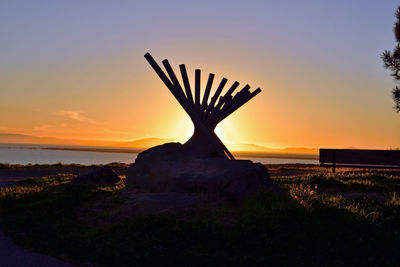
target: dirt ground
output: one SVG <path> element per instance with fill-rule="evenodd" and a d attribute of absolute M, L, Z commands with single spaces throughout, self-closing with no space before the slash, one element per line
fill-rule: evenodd
<path fill-rule="evenodd" d="M 50 165 L 18 166 L 13 165 L 9 168 L 0 169 L 0 187 L 9 186 L 18 181 L 30 178 L 34 178 L 65 173 L 80 175 L 99 167 L 95 166 L 63 165 L 58 165 L 54 166 Z M 331 172 L 331 168 L 327 167 L 322 167 L 318 165 L 308 164 L 270 164 L 268 165 L 263 165 L 267 168 L 271 178 L 310 174 Z M 120 175 L 125 175 L 126 172 L 129 166 L 128 164 L 114 164 L 109 166 Z M 337 172 L 348 170 L 348 168 L 337 168 Z"/>

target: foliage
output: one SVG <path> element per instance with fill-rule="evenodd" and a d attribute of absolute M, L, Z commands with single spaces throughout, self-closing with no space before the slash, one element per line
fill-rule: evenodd
<path fill-rule="evenodd" d="M 391 71 L 391 76 L 393 76 L 396 82 L 400 80 L 400 5 L 395 14 L 397 20 L 394 27 L 394 32 L 397 43 L 396 47 L 394 48 L 393 52 L 387 50 L 383 52 L 381 56 L 384 63 L 385 67 Z M 395 108 L 397 112 L 400 112 L 400 89 L 397 85 L 392 91 L 392 95 L 395 103 Z"/>

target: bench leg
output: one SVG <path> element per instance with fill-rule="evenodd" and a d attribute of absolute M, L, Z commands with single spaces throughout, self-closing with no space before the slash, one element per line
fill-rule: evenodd
<path fill-rule="evenodd" d="M 333 160 L 332 168 L 332 172 L 335 173 L 336 165 L 336 150 L 332 150 L 332 160 L 333 158 L 332 162 Z"/>

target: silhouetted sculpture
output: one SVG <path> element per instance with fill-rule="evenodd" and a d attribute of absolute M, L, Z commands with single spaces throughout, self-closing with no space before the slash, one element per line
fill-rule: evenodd
<path fill-rule="evenodd" d="M 179 65 L 183 86 L 179 81 L 167 59 L 162 61 L 166 71 L 165 73 L 148 52 L 145 57 L 155 71 L 190 117 L 194 125 L 194 134 L 185 144 L 175 143 L 168 143 L 153 147 L 141 152 L 126 173 L 126 180 L 127 188 L 133 192 L 144 192 L 144 203 L 142 198 L 135 198 L 134 203 L 138 203 L 135 208 L 143 208 L 145 201 L 150 202 L 151 206 L 157 205 L 163 207 L 162 203 L 170 203 L 174 205 L 182 201 L 190 206 L 205 200 L 240 200 L 260 190 L 267 190 L 278 193 L 284 192 L 270 179 L 267 169 L 260 163 L 254 163 L 249 160 L 236 160 L 214 132 L 217 124 L 227 117 L 261 91 L 259 88 L 250 93 L 248 84 L 233 96 L 233 92 L 239 87 L 238 81 L 232 84 L 225 94 L 220 94 L 228 81 L 223 77 L 209 101 L 214 75 L 210 73 L 202 95 L 200 87 L 200 70 L 195 69 L 195 77 L 192 91 L 185 65 Z"/>
<path fill-rule="evenodd" d="M 179 103 L 190 117 L 194 125 L 194 132 L 192 137 L 184 144 L 184 148 L 189 151 L 199 155 L 210 156 L 218 156 L 234 160 L 233 156 L 217 136 L 214 131 L 217 125 L 223 120 L 259 93 L 262 91 L 259 88 L 251 92 L 249 90 L 251 86 L 247 85 L 233 96 L 233 92 L 238 88 L 239 84 L 236 80 L 224 95 L 221 96 L 222 91 L 227 82 L 227 78 L 222 79 L 209 102 L 210 93 L 215 74 L 209 73 L 208 80 L 202 98 L 201 97 L 200 80 L 201 70 L 195 69 L 194 94 L 194 99 L 185 65 L 183 64 L 179 65 L 183 83 L 182 87 L 180 83 L 167 59 L 162 61 L 167 73 L 164 72 L 148 52 L 144 56 L 161 79 Z"/>

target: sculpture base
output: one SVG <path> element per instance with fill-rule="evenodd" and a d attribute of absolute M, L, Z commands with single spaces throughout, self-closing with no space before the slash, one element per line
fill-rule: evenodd
<path fill-rule="evenodd" d="M 282 190 L 272 182 L 266 169 L 261 163 L 254 163 L 248 160 L 233 160 L 217 157 L 200 157 L 184 148 L 186 147 L 179 143 L 168 143 L 151 148 L 139 154 L 135 162 L 128 170 L 126 179 L 128 189 L 133 190 L 156 193 L 167 192 L 196 193 L 209 196 L 213 198 L 238 200 L 246 197 L 260 190 L 267 190 L 282 194 Z"/>
<path fill-rule="evenodd" d="M 213 158 L 217 157 L 224 158 L 228 158 L 224 150 L 220 146 L 215 143 L 219 140 L 217 136 L 213 137 L 212 135 L 215 135 L 214 131 L 210 131 L 208 134 L 211 136 L 206 135 L 206 134 L 199 130 L 195 130 L 193 134 L 189 140 L 183 144 L 184 153 L 190 154 L 194 154 L 198 157 L 205 158 L 211 157 Z"/>

